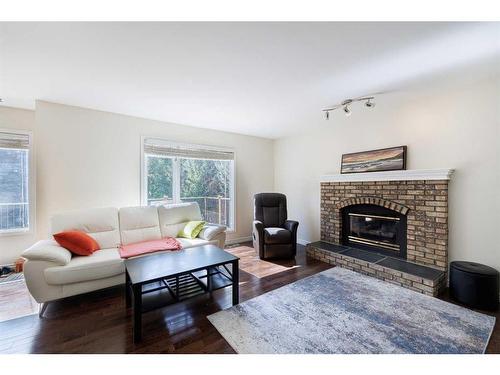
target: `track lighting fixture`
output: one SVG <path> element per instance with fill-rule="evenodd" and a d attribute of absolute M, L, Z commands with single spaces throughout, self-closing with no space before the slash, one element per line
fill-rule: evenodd
<path fill-rule="evenodd" d="M 330 116 L 330 112 L 339 108 L 342 108 L 344 113 L 346 116 L 350 116 L 351 112 L 350 105 L 355 102 L 359 102 L 364 101 L 365 103 L 364 104 L 367 108 L 371 108 L 375 107 L 375 103 L 372 101 L 374 98 L 373 96 L 370 96 L 366 97 L 362 97 L 351 99 L 346 99 L 340 103 L 329 108 L 323 109 L 323 111 L 325 114 L 325 120 L 329 120 Z"/>
<path fill-rule="evenodd" d="M 375 107 L 375 103 L 370 101 L 372 100 L 370 99 L 368 99 L 368 100 L 365 104 L 366 107 L 371 108 Z"/>

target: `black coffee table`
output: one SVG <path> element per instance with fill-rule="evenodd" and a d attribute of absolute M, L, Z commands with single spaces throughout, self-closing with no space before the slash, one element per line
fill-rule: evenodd
<path fill-rule="evenodd" d="M 142 336 L 142 314 L 158 308 L 222 288 L 232 286 L 232 302 L 235 306 L 239 301 L 239 271 L 238 264 L 239 258 L 213 245 L 206 245 L 187 249 L 144 256 L 125 260 L 126 276 L 126 306 L 130 307 L 133 303 L 134 320 L 133 325 L 133 334 L 134 342 L 140 341 Z"/>

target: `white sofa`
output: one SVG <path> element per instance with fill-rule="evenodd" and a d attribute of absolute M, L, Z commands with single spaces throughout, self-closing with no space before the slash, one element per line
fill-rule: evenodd
<path fill-rule="evenodd" d="M 29 291 L 37 302 L 42 303 L 117 285 L 125 282 L 124 260 L 119 255 L 118 247 L 122 244 L 127 244 L 170 236 L 174 238 L 189 220 L 202 220 L 198 203 L 184 203 L 173 205 L 141 207 L 109 208 L 100 208 L 71 212 L 54 216 L 51 220 L 51 234 L 69 230 L 80 230 L 86 232 L 97 241 L 101 249 L 89 256 L 75 256 L 52 239 L 39 241 L 21 254 L 26 260 L 24 267 L 24 274 Z M 196 239 L 178 238 L 184 248 L 214 244 L 224 249 L 226 235 L 224 226 L 206 225 Z"/>

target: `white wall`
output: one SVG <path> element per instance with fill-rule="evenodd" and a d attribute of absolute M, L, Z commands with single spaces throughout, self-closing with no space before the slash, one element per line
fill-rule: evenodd
<path fill-rule="evenodd" d="M 37 199 L 38 237 L 45 237 L 48 232 L 48 220 L 54 213 L 90 207 L 114 206 L 118 207 L 140 205 L 140 148 L 141 136 L 154 136 L 181 142 L 231 147 L 235 149 L 236 155 L 236 232 L 229 235 L 229 239 L 250 236 L 253 207 L 253 194 L 262 191 L 273 190 L 273 140 L 160 122 L 110 113 L 40 101 L 36 104 L 37 187 Z"/>
<path fill-rule="evenodd" d="M 450 185 L 449 210 L 450 215 L 449 230 L 450 239 L 449 248 L 450 260 L 462 259 L 485 263 L 500 270 L 500 219 L 500 78 L 496 78 L 457 89 L 444 88 L 420 92 L 379 96 L 376 107 L 371 111 L 361 106 L 353 108 L 351 117 L 347 118 L 340 112 L 332 113 L 331 121 L 326 121 L 319 127 L 305 127 L 304 134 L 275 141 L 275 189 L 288 195 L 289 217 L 300 221 L 298 237 L 305 241 L 312 241 L 320 239 L 319 222 L 320 217 L 319 178 L 322 174 L 339 173 L 341 154 L 346 153 L 408 144 L 407 169 L 456 168 Z"/>
<path fill-rule="evenodd" d="M 12 263 L 20 254 L 25 248 L 33 243 L 35 239 L 35 227 L 30 233 L 16 234 L 0 234 L 0 265 Z M 33 131 L 35 126 L 35 116 L 34 111 L 29 110 L 17 109 L 8 107 L 0 106 L 0 129 L 26 130 Z"/>

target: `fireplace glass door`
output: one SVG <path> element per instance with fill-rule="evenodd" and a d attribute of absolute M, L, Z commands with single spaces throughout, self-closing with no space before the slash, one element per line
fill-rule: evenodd
<path fill-rule="evenodd" d="M 402 257 L 406 257 L 406 218 L 402 215 L 394 211 L 382 207 L 371 205 L 355 205 L 344 208 L 343 221 L 343 244 L 351 246 L 371 250 L 393 256 Z"/>
<path fill-rule="evenodd" d="M 371 245 L 376 245 L 387 249 L 399 251 L 400 247 L 397 240 L 397 227 L 399 223 L 399 218 L 371 215 L 349 213 L 349 216 L 351 232 L 349 236 L 349 240 L 356 243 L 361 243 Z"/>

